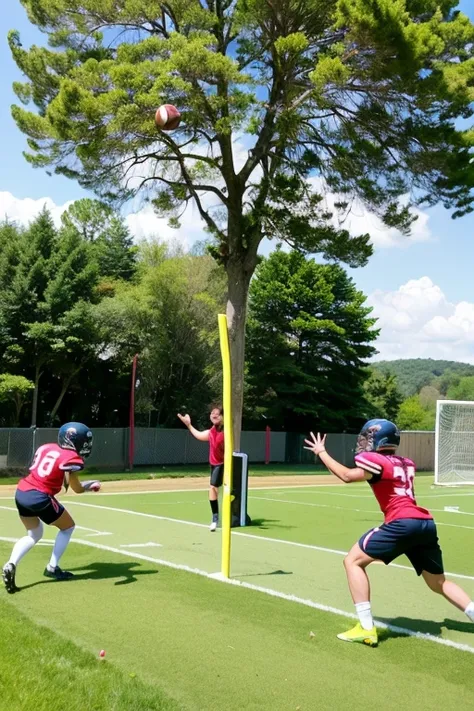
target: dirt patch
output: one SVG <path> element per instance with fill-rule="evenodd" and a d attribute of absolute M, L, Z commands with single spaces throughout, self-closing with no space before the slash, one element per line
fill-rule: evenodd
<path fill-rule="evenodd" d="M 103 482 L 102 492 L 106 493 L 133 492 L 154 492 L 178 490 L 206 490 L 208 486 L 208 477 L 184 477 L 178 478 L 144 479 Z M 301 476 L 289 475 L 270 477 L 249 477 L 249 488 L 268 488 L 283 487 L 332 485 L 343 484 L 340 480 L 330 475 L 305 475 Z M 8 496 L 14 494 L 16 488 L 13 484 L 0 487 L 0 496 Z"/>

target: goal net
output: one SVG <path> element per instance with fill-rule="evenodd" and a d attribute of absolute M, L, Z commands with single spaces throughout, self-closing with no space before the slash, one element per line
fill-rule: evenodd
<path fill-rule="evenodd" d="M 461 401 L 439 400 L 437 404 L 437 409 L 435 443 L 435 484 L 446 485 L 474 484 L 474 402 Z"/>

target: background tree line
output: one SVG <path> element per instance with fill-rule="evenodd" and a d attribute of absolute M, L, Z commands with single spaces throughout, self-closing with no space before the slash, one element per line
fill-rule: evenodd
<path fill-rule="evenodd" d="M 99 201 L 84 199 L 73 204 L 63 215 L 58 229 L 45 209 L 26 229 L 7 221 L 0 225 L 0 425 L 5 426 L 54 426 L 66 419 L 82 419 L 94 426 L 127 426 L 132 356 L 139 355 L 136 401 L 137 424 L 144 426 L 176 427 L 176 411 L 189 410 L 200 424 L 206 424 L 206 405 L 221 394 L 221 372 L 216 315 L 226 309 L 226 274 L 210 255 L 206 243 L 196 244 L 189 253 L 180 246 L 149 239 L 135 246 L 123 218 Z M 321 264 L 297 251 L 285 251 L 280 247 L 258 265 L 250 287 L 247 339 L 244 427 L 260 429 L 268 424 L 275 430 L 302 431 L 319 426 L 332 431 L 354 431 L 367 417 L 384 416 L 397 421 L 402 429 L 433 429 L 437 398 L 474 400 L 474 366 L 455 362 L 414 359 L 368 364 L 376 352 L 374 344 L 379 331 L 363 296 L 339 264 Z"/>
<path fill-rule="evenodd" d="M 75 202 L 64 214 L 58 229 L 45 209 L 26 229 L 5 221 L 0 227 L 0 420 L 2 425 L 56 425 L 66 419 L 78 418 L 96 426 L 127 426 L 128 418 L 131 366 L 134 353 L 139 355 L 136 397 L 137 423 L 144 426 L 176 426 L 176 411 L 186 408 L 205 424 L 207 403 L 221 394 L 221 373 L 216 314 L 226 309 L 226 276 L 201 243 L 188 253 L 181 247 L 150 239 L 135 247 L 123 219 L 100 202 L 88 199 Z M 372 344 L 378 334 L 363 295 L 337 264 L 319 264 L 297 252 L 278 249 L 267 259 L 262 259 L 250 288 L 245 426 L 261 428 L 268 423 L 279 429 L 300 430 L 319 421 L 332 430 L 356 428 L 365 416 L 366 403 L 363 394 L 366 361 L 376 352 Z"/>

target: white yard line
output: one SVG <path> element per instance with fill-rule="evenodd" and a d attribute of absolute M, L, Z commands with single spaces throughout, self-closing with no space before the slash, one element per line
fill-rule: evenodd
<path fill-rule="evenodd" d="M 340 555 L 346 555 L 348 551 L 344 551 L 323 547 L 275 538 L 251 534 L 240 531 L 233 531 L 233 535 L 240 537 L 286 545 Z M 188 525 L 207 529 L 209 525 L 177 519 L 125 509 L 90 504 L 86 504 L 81 502 L 73 502 L 79 506 L 83 506 L 97 509 L 101 509 L 143 517 Z M 468 575 L 446 572 L 446 575 L 462 579 L 474 580 L 474 576 L 468 576 Z M 391 566 L 414 573 L 413 567 L 390 563 Z"/>
<path fill-rule="evenodd" d="M 76 543 L 121 555 L 134 559 L 142 560 L 166 567 L 195 574 L 215 581 L 248 589 L 291 602 L 299 604 L 328 613 L 356 620 L 358 615 L 337 608 L 321 604 L 314 601 L 238 580 L 225 578 L 218 573 L 209 573 L 200 569 L 181 564 L 177 564 L 161 559 L 122 549 L 96 543 L 89 540 L 71 539 Z M 419 632 L 374 620 L 376 627 L 387 629 L 396 633 L 453 648 L 457 650 L 474 654 L 474 647 L 432 635 Z M 0 537 L 1 541 L 11 540 Z"/>

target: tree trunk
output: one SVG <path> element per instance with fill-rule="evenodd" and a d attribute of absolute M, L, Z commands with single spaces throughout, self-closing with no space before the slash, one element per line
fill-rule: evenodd
<path fill-rule="evenodd" d="M 36 427 L 37 413 L 38 402 L 39 390 L 39 381 L 42 374 L 41 369 L 41 365 L 37 364 L 35 372 L 34 389 L 32 407 L 32 412 L 31 427 Z"/>
<path fill-rule="evenodd" d="M 70 384 L 74 377 L 79 372 L 80 368 L 78 368 L 67 376 L 62 385 L 61 391 L 53 408 L 50 414 L 50 425 L 53 426 L 54 424 L 54 419 L 59 408 Z"/>
<path fill-rule="evenodd" d="M 234 444 L 235 451 L 240 451 L 240 445 L 242 421 L 244 377 L 245 353 L 245 328 L 247 312 L 247 300 L 250 280 L 255 268 L 246 269 L 243 261 L 230 258 L 227 264 L 228 288 L 227 315 L 229 332 L 230 352 L 232 371 L 232 413 Z"/>

